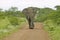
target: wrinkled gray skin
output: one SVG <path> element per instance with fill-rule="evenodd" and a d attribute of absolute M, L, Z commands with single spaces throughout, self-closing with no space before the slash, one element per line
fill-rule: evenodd
<path fill-rule="evenodd" d="M 30 7 L 23 9 L 22 13 L 23 12 L 24 13 L 29 24 L 29 28 L 32 29 L 34 28 L 34 18 L 37 13 L 37 9 L 38 10 L 40 9 L 36 7 Z"/>

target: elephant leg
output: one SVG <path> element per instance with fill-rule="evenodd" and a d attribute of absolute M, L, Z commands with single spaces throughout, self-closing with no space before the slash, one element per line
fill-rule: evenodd
<path fill-rule="evenodd" d="M 29 24 L 29 28 L 32 29 L 34 28 L 34 24 L 32 19 L 30 17 L 28 20 Z"/>

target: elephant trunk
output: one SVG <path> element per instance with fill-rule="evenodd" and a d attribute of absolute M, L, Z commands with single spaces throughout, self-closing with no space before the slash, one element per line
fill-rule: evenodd
<path fill-rule="evenodd" d="M 29 18 L 28 21 L 30 30 L 31 29 L 35 28 L 34 27 L 34 21 L 33 20 Z"/>

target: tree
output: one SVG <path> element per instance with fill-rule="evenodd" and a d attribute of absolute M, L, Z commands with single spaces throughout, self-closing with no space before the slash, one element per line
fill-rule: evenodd
<path fill-rule="evenodd" d="M 19 10 L 18 9 L 17 7 L 12 7 L 7 10 L 5 10 L 6 15 L 12 16 L 16 16 L 17 12 L 15 12 Z"/>
<path fill-rule="evenodd" d="M 38 15 L 36 19 L 36 20 L 41 22 L 45 20 L 47 20 L 48 17 L 46 17 L 54 11 L 54 10 L 50 8 L 40 8 Z"/>
<path fill-rule="evenodd" d="M 58 5 L 54 7 L 57 9 L 55 10 L 60 11 L 60 6 Z"/>
<path fill-rule="evenodd" d="M 17 7 L 12 7 L 8 10 L 11 11 L 15 12 L 19 10 L 18 9 Z"/>

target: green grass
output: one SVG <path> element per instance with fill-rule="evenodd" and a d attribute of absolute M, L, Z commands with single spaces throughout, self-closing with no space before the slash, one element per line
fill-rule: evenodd
<path fill-rule="evenodd" d="M 26 21 L 26 19 L 24 18 L 18 18 L 18 24 L 20 25 L 12 25 L 8 19 L 7 16 L 5 19 L 1 19 L 0 22 L 0 39 L 4 38 L 4 37 L 9 35 L 14 32 L 21 28 L 21 27 Z"/>
<path fill-rule="evenodd" d="M 44 22 L 44 29 L 49 32 L 49 37 L 50 35 L 51 40 L 60 40 L 60 25 L 58 25 L 54 23 L 53 22 L 52 20 L 48 20 Z"/>

